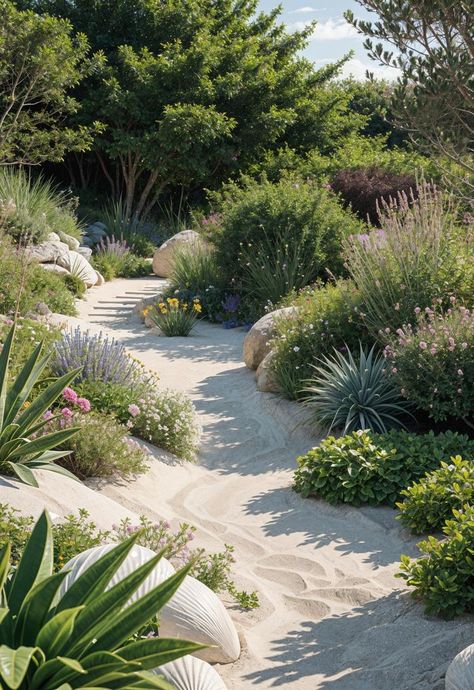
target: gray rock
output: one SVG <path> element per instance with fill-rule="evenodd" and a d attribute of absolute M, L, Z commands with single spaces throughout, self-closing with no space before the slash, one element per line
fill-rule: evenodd
<path fill-rule="evenodd" d="M 283 318 L 283 319 L 294 318 L 298 310 L 294 307 L 287 307 L 268 313 L 255 323 L 245 337 L 243 348 L 243 356 L 246 366 L 252 369 L 257 369 L 260 364 L 271 350 L 270 342 L 275 334 L 275 325 L 277 320 Z"/>
<path fill-rule="evenodd" d="M 146 318 L 143 314 L 144 309 L 149 306 L 157 303 L 163 300 L 163 293 L 159 292 L 151 296 L 145 297 L 137 302 L 134 308 L 135 313 L 138 314 L 142 321 L 146 323 Z"/>
<path fill-rule="evenodd" d="M 277 393 L 279 392 L 279 388 L 276 382 L 274 374 L 271 367 L 271 361 L 274 354 L 270 351 L 261 362 L 258 367 L 256 373 L 256 379 L 257 391 Z"/>
<path fill-rule="evenodd" d="M 87 260 L 80 254 L 74 251 L 68 251 L 68 255 L 58 258 L 58 264 L 82 279 L 87 288 L 95 285 L 98 279 L 97 274 Z"/>
<path fill-rule="evenodd" d="M 474 644 L 469 646 L 458 654 L 451 663 L 448 668 L 445 679 L 445 690 L 472 690 L 474 687 Z"/>
<path fill-rule="evenodd" d="M 205 240 L 196 232 L 192 230 L 184 230 L 174 235 L 159 247 L 154 253 L 152 267 L 154 275 L 164 278 L 170 277 L 174 266 L 174 254 L 176 250 L 185 247 L 202 246 L 206 246 Z"/>
<path fill-rule="evenodd" d="M 65 268 L 54 263 L 43 263 L 39 265 L 43 268 L 43 269 L 60 274 L 69 274 L 69 271 Z"/>
<path fill-rule="evenodd" d="M 71 251 L 72 250 L 77 251 L 80 245 L 80 242 L 75 238 L 63 232 L 60 232 L 59 236 L 61 241 L 65 243 Z"/>
<path fill-rule="evenodd" d="M 48 241 L 35 245 L 29 245 L 25 250 L 30 258 L 36 260 L 41 263 L 56 263 L 60 258 L 65 256 L 69 251 L 67 245 L 59 241 Z"/>
<path fill-rule="evenodd" d="M 90 247 L 81 245 L 75 251 L 85 258 L 89 263 L 92 255 L 92 250 Z"/>
<path fill-rule="evenodd" d="M 54 232 L 50 232 L 47 236 L 46 241 L 51 242 L 57 242 L 61 241 L 61 237 L 56 233 Z"/>
<path fill-rule="evenodd" d="M 95 270 L 97 277 L 97 281 L 95 285 L 96 287 L 99 286 L 103 285 L 106 282 L 104 278 L 100 272 L 96 271 Z"/>

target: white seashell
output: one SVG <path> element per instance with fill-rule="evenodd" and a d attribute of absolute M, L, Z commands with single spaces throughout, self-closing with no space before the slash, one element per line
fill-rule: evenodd
<path fill-rule="evenodd" d="M 175 661 L 171 662 L 153 670 L 153 673 L 161 676 L 178 690 L 227 690 L 223 681 L 215 669 L 204 661 L 193 656 L 188 655 Z"/>
<path fill-rule="evenodd" d="M 116 546 L 116 544 L 108 544 L 89 549 L 72 558 L 62 569 L 71 571 L 62 583 L 60 590 L 61 597 L 78 578 L 82 574 L 102 556 Z M 108 585 L 108 589 L 123 579 L 157 554 L 151 550 L 139 545 L 134 545 L 124 561 L 118 569 Z M 140 598 L 175 573 L 175 569 L 165 558 L 161 559 L 147 578 L 134 593 L 127 603 L 130 604 Z"/>
<path fill-rule="evenodd" d="M 467 647 L 456 656 L 451 663 L 448 668 L 445 679 L 445 686 L 446 690 L 472 690 L 474 687 L 474 644 Z"/>
<path fill-rule="evenodd" d="M 202 583 L 190 576 L 186 576 L 182 584 L 176 593 L 160 612 L 159 627 L 159 636 L 168 637 L 183 638 L 198 643 L 215 646 L 196 652 L 195 656 L 212 663 L 228 663 L 233 662 L 240 656 L 240 643 L 236 629 L 226 609 L 215 593 Z"/>

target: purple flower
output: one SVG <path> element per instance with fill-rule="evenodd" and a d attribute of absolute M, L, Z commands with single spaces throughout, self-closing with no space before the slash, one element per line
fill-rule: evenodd
<path fill-rule="evenodd" d="M 70 387 L 66 387 L 63 391 L 62 395 L 64 399 L 68 402 L 73 403 L 73 404 L 77 402 L 78 398 L 78 396 L 76 392 L 71 388 Z"/>
<path fill-rule="evenodd" d="M 82 412 L 87 413 L 91 410 L 91 404 L 89 400 L 81 397 L 77 399 L 77 404 L 79 408 L 80 408 Z"/>
<path fill-rule="evenodd" d="M 61 409 L 61 415 L 65 418 L 63 419 L 68 419 L 72 418 L 73 414 L 72 410 L 70 408 L 66 407 L 65 407 Z"/>

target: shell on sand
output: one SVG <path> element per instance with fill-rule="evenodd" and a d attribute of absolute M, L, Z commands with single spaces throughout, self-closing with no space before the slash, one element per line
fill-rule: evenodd
<path fill-rule="evenodd" d="M 89 549 L 75 556 L 64 566 L 64 570 L 71 570 L 61 585 L 60 593 L 61 597 L 73 583 L 81 575 L 102 556 L 116 546 L 116 544 L 109 544 Z M 113 586 L 133 572 L 156 555 L 154 551 L 139 545 L 135 544 L 109 583 L 108 588 Z M 175 569 L 165 558 L 161 559 L 147 578 L 133 594 L 128 602 L 130 604 L 140 598 L 175 573 Z"/>
<path fill-rule="evenodd" d="M 474 643 L 461 651 L 452 661 L 448 668 L 445 679 L 445 686 L 446 690 L 472 690 L 474 687 Z"/>
<path fill-rule="evenodd" d="M 183 582 L 176 593 L 160 612 L 160 622 L 159 635 L 166 637 L 174 637 L 188 639 L 195 642 L 214 646 L 196 652 L 196 656 L 212 663 L 232 663 L 240 656 L 240 643 L 236 629 L 226 609 L 215 593 L 202 583 L 190 576 L 186 576 Z"/>
<path fill-rule="evenodd" d="M 175 661 L 171 662 L 153 670 L 153 673 L 161 676 L 178 690 L 227 690 L 226 686 L 216 670 L 206 662 L 193 656 L 188 655 Z"/>

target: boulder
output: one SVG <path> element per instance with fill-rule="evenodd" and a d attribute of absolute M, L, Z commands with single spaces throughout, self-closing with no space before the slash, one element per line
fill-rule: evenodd
<path fill-rule="evenodd" d="M 138 301 L 134 307 L 134 311 L 147 326 L 150 327 L 146 322 L 146 317 L 143 313 L 146 308 L 159 302 L 164 299 L 163 293 L 159 292 L 151 296 L 145 297 Z"/>
<path fill-rule="evenodd" d="M 55 263 L 62 257 L 67 256 L 69 249 L 66 244 L 55 240 L 53 241 L 47 241 L 34 245 L 30 245 L 25 249 L 30 258 L 36 260 L 41 263 Z"/>
<path fill-rule="evenodd" d="M 276 382 L 274 374 L 271 367 L 271 361 L 273 356 L 273 352 L 269 352 L 261 362 L 258 367 L 256 373 L 256 384 L 257 390 L 264 392 L 279 393 L 279 388 Z"/>
<path fill-rule="evenodd" d="M 275 323 L 282 318 L 286 319 L 295 317 L 298 310 L 294 307 L 287 307 L 268 313 L 255 323 L 245 337 L 243 348 L 243 356 L 246 366 L 252 369 L 257 369 L 260 364 L 271 350 L 270 343 L 275 334 Z"/>
<path fill-rule="evenodd" d="M 152 266 L 154 274 L 160 277 L 165 278 L 170 277 L 174 264 L 173 257 L 177 249 L 199 245 L 205 246 L 205 240 L 196 232 L 192 230 L 184 230 L 174 235 L 160 246 L 154 253 Z"/>
<path fill-rule="evenodd" d="M 97 281 L 95 285 L 96 287 L 99 286 L 103 285 L 106 282 L 105 279 L 100 272 L 96 271 L 97 279 Z"/>
<path fill-rule="evenodd" d="M 54 232 L 50 232 L 47 236 L 46 241 L 51 242 L 57 242 L 61 241 L 62 238 L 56 233 Z"/>
<path fill-rule="evenodd" d="M 92 254 L 92 248 L 91 248 L 87 246 L 82 246 L 81 244 L 75 251 L 80 254 L 89 262 L 90 262 Z"/>
<path fill-rule="evenodd" d="M 474 644 L 469 646 L 458 654 L 451 663 L 448 668 L 445 678 L 445 686 L 446 690 L 472 690 L 474 687 Z"/>
<path fill-rule="evenodd" d="M 43 269 L 60 274 L 69 274 L 69 271 L 65 268 L 54 263 L 44 263 L 40 264 Z"/>
<path fill-rule="evenodd" d="M 76 250 L 80 247 L 80 242 L 74 237 L 63 232 L 59 233 L 60 240 L 66 244 L 70 250 L 78 251 Z"/>
<path fill-rule="evenodd" d="M 68 251 L 67 255 L 63 256 L 58 259 L 58 264 L 83 280 L 86 287 L 91 287 L 95 285 L 98 279 L 97 274 L 95 271 L 85 258 L 80 254 L 74 251 Z"/>

